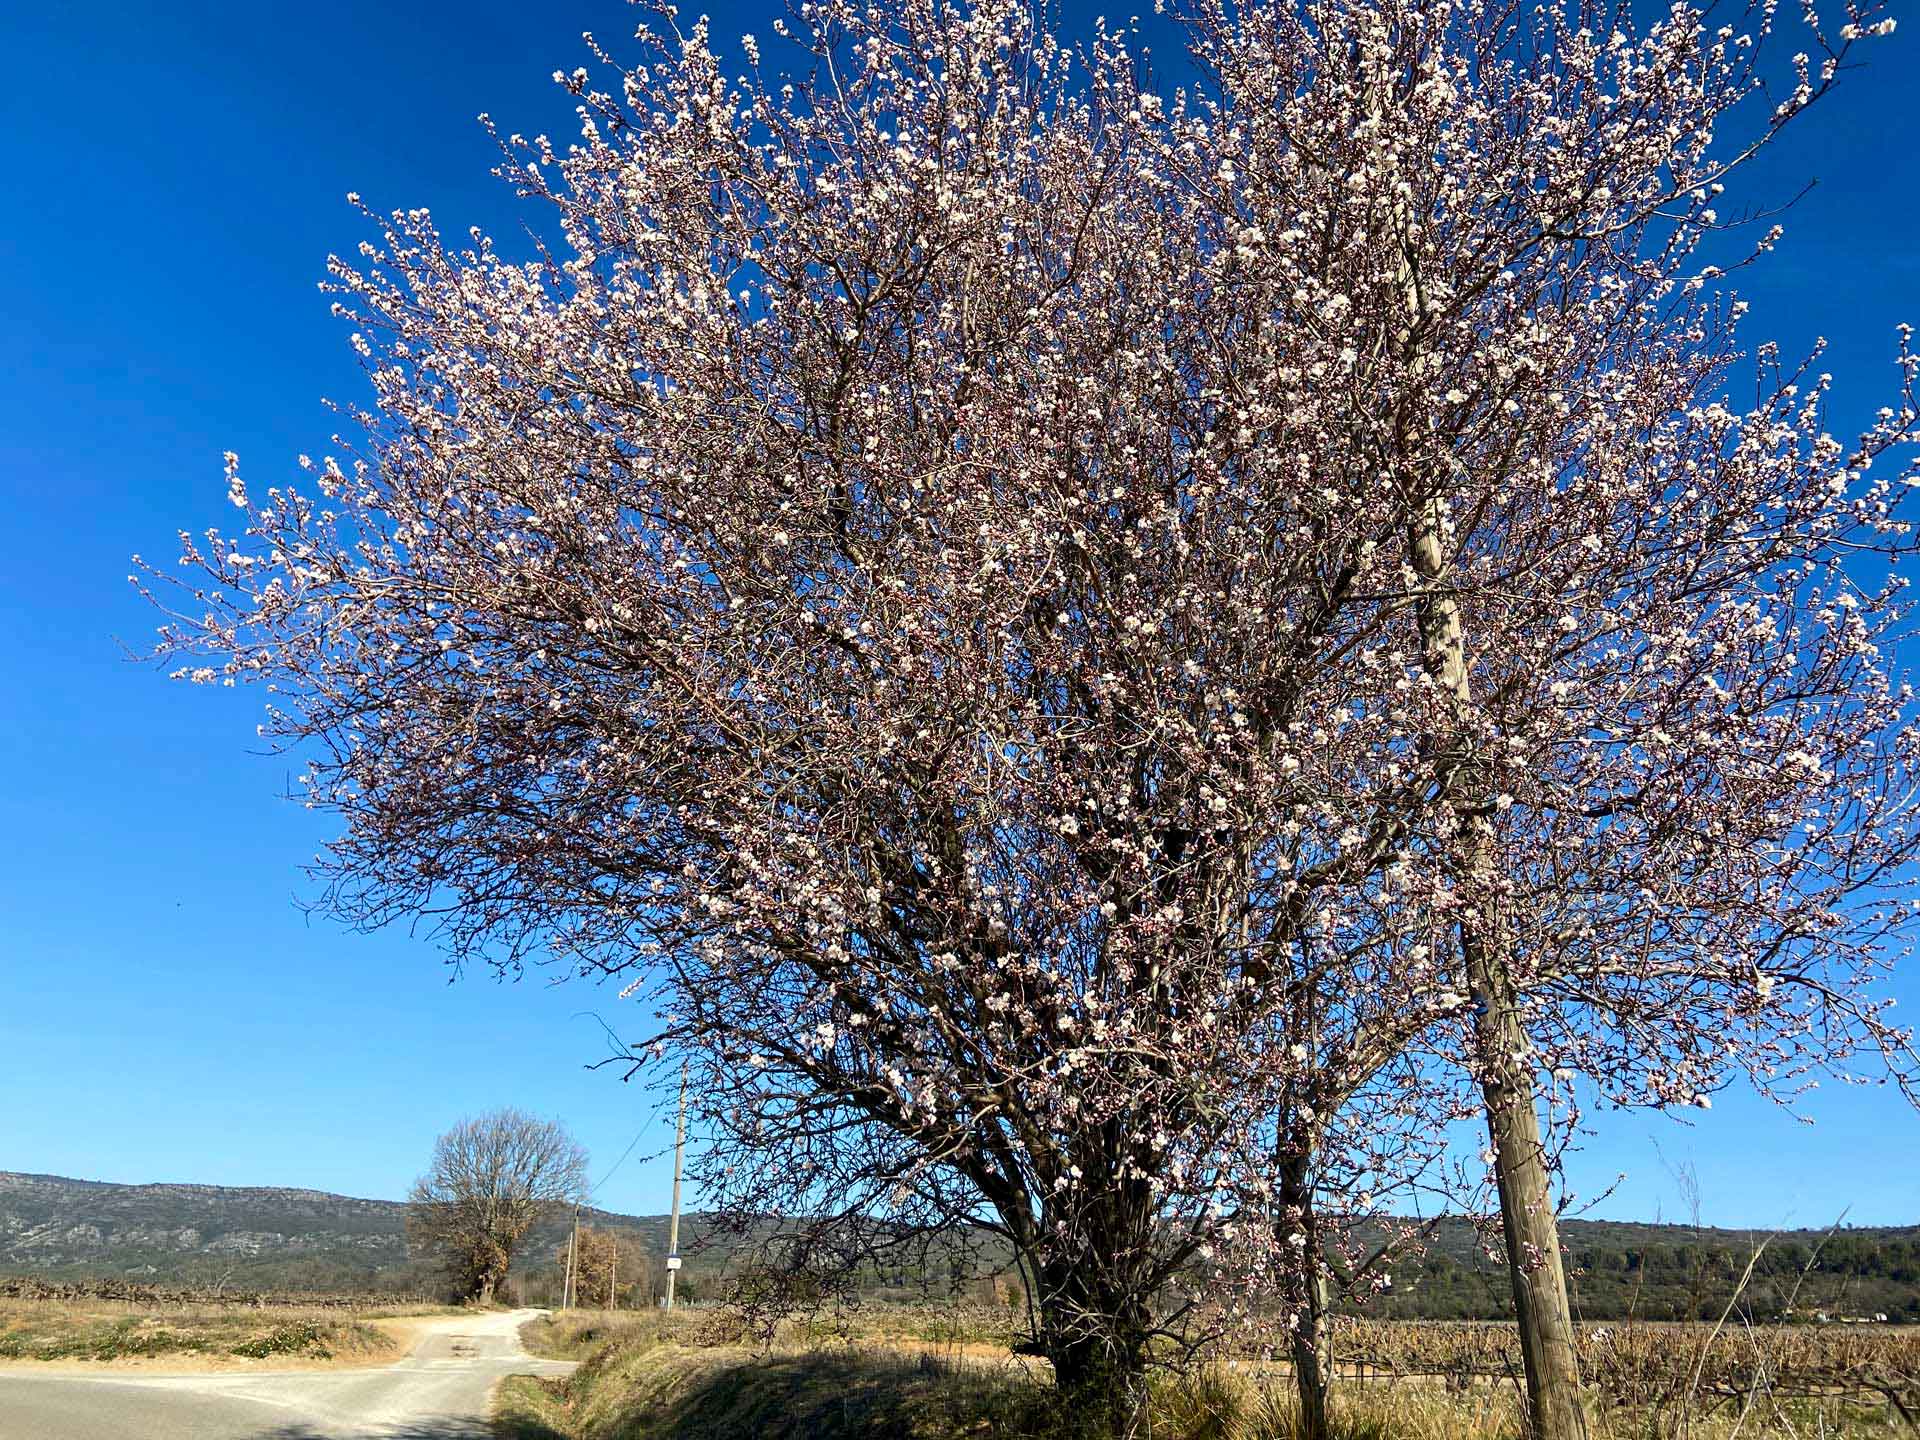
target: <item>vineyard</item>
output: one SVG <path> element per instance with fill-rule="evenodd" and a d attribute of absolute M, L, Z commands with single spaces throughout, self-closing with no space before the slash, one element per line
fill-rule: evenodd
<path fill-rule="evenodd" d="M 191 1369 L 221 1368 L 253 1362 L 374 1363 L 403 1353 L 406 1322 L 398 1318 L 443 1310 L 443 1306 L 396 1304 L 391 1296 L 319 1295 L 151 1285 L 121 1280 L 50 1282 L 30 1278 L 0 1277 L 0 1363 L 185 1364 Z"/>
<path fill-rule="evenodd" d="M 834 1439 L 908 1433 L 926 1440 L 1060 1440 L 1052 1377 L 1043 1359 L 1009 1351 L 1006 1318 L 988 1306 L 866 1305 L 836 1318 L 788 1322 L 770 1336 L 747 1334 L 723 1312 L 572 1312 L 530 1325 L 525 1338 L 535 1353 L 587 1362 L 571 1381 L 510 1383 L 507 1413 L 525 1423 L 516 1434 L 577 1440 L 682 1440 L 691 1435 L 753 1434 L 764 1415 L 778 1413 L 792 1423 L 783 1433 Z M 1593 1391 L 1596 1440 L 1903 1440 L 1920 1434 L 1920 1329 L 1888 1326 L 1727 1327 L 1645 1322 L 1585 1327 L 1580 1338 L 1582 1370 Z M 1338 1434 L 1420 1440 L 1515 1440 L 1522 1434 L 1520 1357 L 1511 1325 L 1344 1319 L 1336 1323 Z M 1153 1440 L 1291 1440 L 1296 1435 L 1293 1384 L 1285 1364 L 1252 1348 L 1157 1376 L 1153 1385 Z M 669 1419 L 675 1413 L 696 1417 L 683 1431 Z"/>
<path fill-rule="evenodd" d="M 1578 1337 L 1582 1374 L 1607 1405 L 1666 1414 L 1685 1408 L 1704 1413 L 1727 1407 L 1737 1410 L 1762 1402 L 1848 1402 L 1870 1407 L 1881 1406 L 1920 1429 L 1920 1328 L 1878 1325 L 1757 1326 L 1654 1323 L 1583 1326 Z M 1392 1322 L 1344 1317 L 1336 1321 L 1334 1347 L 1340 1376 L 1372 1384 L 1439 1383 L 1462 1392 L 1487 1381 L 1519 1381 L 1522 1366 L 1516 1330 L 1508 1324 L 1467 1322 Z"/>
<path fill-rule="evenodd" d="M 170 1286 L 113 1278 L 94 1278 L 66 1281 L 50 1281 L 28 1276 L 0 1276 L 0 1300 L 35 1301 L 62 1303 L 113 1302 L 131 1307 L 215 1306 L 233 1308 L 274 1308 L 339 1311 L 390 1310 L 403 1306 L 438 1303 L 434 1296 L 385 1293 L 326 1293 L 238 1290 L 220 1285 Z"/>

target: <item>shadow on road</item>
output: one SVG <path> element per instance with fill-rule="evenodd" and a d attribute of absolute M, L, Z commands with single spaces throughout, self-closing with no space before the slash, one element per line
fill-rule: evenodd
<path fill-rule="evenodd" d="M 498 1433 L 487 1421 L 478 1419 L 436 1419 L 402 1422 L 379 1428 L 352 1431 L 356 1440 L 495 1440 Z M 338 1440 L 339 1432 L 329 1428 L 319 1428 L 305 1424 L 292 1424 L 261 1433 L 259 1440 Z M 516 1440 L 564 1440 L 559 1434 L 543 1428 L 537 1431 L 529 1430 L 523 1427 L 516 1434 Z"/>

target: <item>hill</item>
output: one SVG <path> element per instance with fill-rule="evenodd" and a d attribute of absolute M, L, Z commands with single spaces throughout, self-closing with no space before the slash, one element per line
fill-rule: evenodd
<path fill-rule="evenodd" d="M 195 1285 L 225 1283 L 234 1288 L 265 1289 L 421 1291 L 435 1284 L 431 1269 L 408 1256 L 402 1202 L 349 1197 L 308 1189 L 177 1184 L 118 1184 L 0 1170 L 0 1271 L 58 1279 L 110 1277 Z M 583 1222 L 627 1232 L 649 1256 L 665 1253 L 666 1216 L 638 1217 L 583 1210 Z M 536 1226 L 515 1269 L 529 1276 L 546 1269 L 566 1237 L 566 1221 L 555 1219 Z"/>
<path fill-rule="evenodd" d="M 353 1198 L 307 1189 L 169 1184 L 127 1185 L 0 1171 L 0 1270 L 57 1280 L 102 1277 L 263 1289 L 426 1291 L 436 1283 L 430 1270 L 407 1255 L 401 1202 Z M 1718 1317 L 1757 1246 L 1767 1242 L 1743 1297 L 1743 1309 L 1758 1319 L 1818 1311 L 1920 1321 L 1920 1225 L 1781 1233 L 1634 1222 L 1568 1220 L 1561 1230 L 1577 1306 L 1587 1319 Z M 1375 1314 L 1426 1318 L 1498 1317 L 1506 1312 L 1504 1274 L 1484 1253 L 1472 1225 L 1452 1218 L 1437 1225 L 1427 1254 L 1400 1262 L 1390 1293 L 1368 1307 Z M 539 1299 L 554 1285 L 567 1222 L 557 1217 L 536 1228 L 515 1268 L 524 1293 Z M 655 1277 L 666 1248 L 667 1218 L 589 1210 L 585 1222 L 625 1233 L 649 1260 Z M 691 1252 L 682 1279 L 694 1296 L 713 1289 L 730 1256 L 726 1245 L 700 1251 L 698 1216 L 683 1220 L 683 1247 Z M 932 1274 L 875 1273 L 866 1287 L 877 1296 L 920 1293 L 923 1282 L 944 1295 L 954 1282 L 946 1266 Z"/>

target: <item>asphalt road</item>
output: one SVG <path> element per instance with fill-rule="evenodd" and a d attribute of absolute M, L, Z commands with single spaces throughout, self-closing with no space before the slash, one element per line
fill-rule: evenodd
<path fill-rule="evenodd" d="M 571 1364 L 534 1359 L 520 1347 L 517 1331 L 537 1310 L 435 1320 L 404 1361 L 379 1369 L 235 1374 L 97 1376 L 0 1369 L 0 1440 L 491 1440 L 487 1418 L 492 1387 L 507 1374 L 566 1374 Z"/>

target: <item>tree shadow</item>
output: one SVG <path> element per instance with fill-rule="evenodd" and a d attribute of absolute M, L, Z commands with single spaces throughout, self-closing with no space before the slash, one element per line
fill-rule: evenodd
<path fill-rule="evenodd" d="M 621 1416 L 618 1432 L 650 1440 L 902 1440 L 930 1433 L 967 1430 L 986 1435 L 1034 1434 L 1053 1390 L 976 1364 L 953 1364 L 931 1354 L 881 1359 L 870 1353 L 815 1351 L 797 1355 L 775 1355 L 688 1372 L 668 1395 L 655 1389 Z"/>
<path fill-rule="evenodd" d="M 352 1430 L 353 1440 L 501 1440 L 502 1432 L 487 1420 L 447 1418 L 398 1422 L 385 1426 Z M 280 1427 L 260 1434 L 259 1440 L 340 1440 L 341 1431 L 300 1423 Z M 510 1433 L 511 1440 L 566 1440 L 561 1433 L 534 1422 L 520 1421 Z"/>
<path fill-rule="evenodd" d="M 1052 1387 L 998 1367 L 952 1362 L 931 1354 L 885 1357 L 843 1350 L 818 1350 L 795 1354 L 749 1355 L 737 1351 L 716 1363 L 692 1363 L 664 1384 L 645 1384 L 609 1421 L 613 1432 L 639 1440 L 904 1440 L 928 1434 L 965 1431 L 985 1436 L 1056 1434 L 1057 1426 L 1048 1423 Z M 567 1440 L 563 1432 L 518 1412 L 497 1424 L 480 1419 L 420 1420 L 351 1430 L 354 1440 Z M 342 1431 L 298 1422 L 260 1434 L 259 1440 L 337 1440 Z"/>

